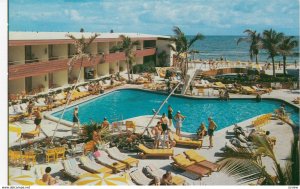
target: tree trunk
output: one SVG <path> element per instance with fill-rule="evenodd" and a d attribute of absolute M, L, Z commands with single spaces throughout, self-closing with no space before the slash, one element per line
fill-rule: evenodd
<path fill-rule="evenodd" d="M 127 67 L 128 80 L 130 83 L 130 74 L 129 63 L 127 59 L 126 61 Z"/>
<path fill-rule="evenodd" d="M 286 75 L 286 56 L 283 56 L 283 74 Z"/>
<path fill-rule="evenodd" d="M 255 55 L 256 63 L 258 66 L 258 55 Z"/>
<path fill-rule="evenodd" d="M 276 77 L 275 66 L 274 56 L 273 58 L 272 56 L 272 60 L 273 70 L 273 76 Z"/>

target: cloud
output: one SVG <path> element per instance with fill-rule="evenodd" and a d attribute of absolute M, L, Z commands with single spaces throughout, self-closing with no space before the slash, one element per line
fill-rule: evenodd
<path fill-rule="evenodd" d="M 65 15 L 69 16 L 71 20 L 76 21 L 81 21 L 85 18 L 84 17 L 80 15 L 80 13 L 76 10 L 73 9 L 69 10 L 64 10 Z"/>
<path fill-rule="evenodd" d="M 60 0 L 42 1 L 27 0 L 23 2 L 15 0 L 10 0 L 9 13 L 10 26 L 14 26 L 19 24 L 25 22 L 36 30 L 39 28 L 33 24 L 37 21 L 44 21 L 47 26 L 56 23 L 61 28 L 70 31 L 70 25 L 75 28 L 80 28 L 84 26 L 86 31 L 108 31 L 113 28 L 116 32 L 132 32 L 162 34 L 171 34 L 173 25 L 181 26 L 186 34 L 193 34 L 197 32 L 208 34 L 237 34 L 246 28 L 250 28 L 254 29 L 264 27 L 275 27 L 284 31 L 286 27 L 298 35 L 299 29 L 299 20 L 298 16 L 299 12 L 299 2 L 295 0 L 288 1 L 284 0 L 263 0 L 265 1 L 255 0 L 248 1 L 240 0 L 232 0 L 228 1 L 216 0 L 192 0 L 188 1 L 176 0 L 166 0 L 156 1 L 138 0 L 116 1 L 108 0 L 78 1 L 72 0 L 64 1 Z"/>

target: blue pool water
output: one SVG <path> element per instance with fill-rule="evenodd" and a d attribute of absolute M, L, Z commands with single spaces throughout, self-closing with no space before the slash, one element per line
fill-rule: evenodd
<path fill-rule="evenodd" d="M 273 112 L 276 108 L 280 107 L 282 102 L 275 100 L 264 100 L 258 104 L 255 100 L 247 99 L 233 99 L 227 102 L 216 99 L 195 99 L 172 96 L 165 105 L 160 113 L 161 115 L 164 111 L 167 115 L 167 106 L 171 105 L 175 114 L 179 109 L 183 115 L 187 116 L 183 124 L 182 130 L 186 132 L 196 132 L 201 122 L 205 122 L 207 126 L 207 118 L 211 115 L 218 126 L 218 130 L 261 114 Z M 138 90 L 119 90 L 78 105 L 79 107 L 79 118 L 81 123 L 86 123 L 91 120 L 99 122 L 103 120 L 106 116 L 110 122 L 123 119 L 144 115 L 148 115 L 153 114 L 152 109 L 158 109 L 163 100 L 166 98 L 166 95 Z M 291 117 L 295 124 L 299 125 L 299 109 L 296 108 L 289 105 L 286 105 L 287 112 L 291 113 Z M 72 122 L 72 114 L 75 107 L 71 107 L 67 109 L 63 118 Z M 62 111 L 52 114 L 56 117 L 60 117 Z"/>

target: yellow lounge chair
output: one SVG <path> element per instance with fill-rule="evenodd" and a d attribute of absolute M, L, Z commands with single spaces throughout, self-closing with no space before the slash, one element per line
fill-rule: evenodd
<path fill-rule="evenodd" d="M 188 150 L 183 153 L 189 158 L 187 159 L 189 159 L 196 162 L 198 164 L 204 167 L 208 168 L 212 171 L 218 171 L 219 165 L 214 163 L 207 160 L 206 159 L 206 158 L 200 155 L 194 150 L 190 149 L 192 150 Z"/>
<path fill-rule="evenodd" d="M 32 130 L 32 131 L 24 133 L 22 133 L 22 137 L 25 138 L 33 138 L 40 135 L 40 130 Z"/>
<path fill-rule="evenodd" d="M 226 88 L 225 84 L 224 84 L 221 82 L 215 82 L 215 86 L 218 88 Z"/>
<path fill-rule="evenodd" d="M 256 90 L 255 90 L 248 86 L 242 86 L 242 93 L 247 94 L 257 94 Z"/>
<path fill-rule="evenodd" d="M 197 162 L 193 161 L 192 161 L 186 158 L 183 154 L 178 154 L 180 155 L 173 156 L 172 159 L 174 160 L 174 164 L 173 162 L 172 165 L 178 168 L 185 170 L 185 171 L 193 173 L 201 177 L 210 175 L 211 174 L 211 170 L 207 168 L 201 166 L 195 163 Z"/>
<path fill-rule="evenodd" d="M 200 148 L 202 147 L 202 140 L 193 140 L 189 138 L 183 137 L 179 137 L 178 135 L 174 134 L 173 134 L 175 142 L 176 142 L 176 145 L 180 145 L 193 147 Z"/>
<path fill-rule="evenodd" d="M 126 121 L 125 126 L 126 124 L 126 131 L 130 128 L 134 129 L 133 130 L 133 132 L 135 132 L 136 126 L 135 122 L 133 121 Z"/>
<path fill-rule="evenodd" d="M 174 152 L 174 150 L 172 149 L 150 149 L 143 145 L 144 144 L 139 144 L 137 148 L 143 152 L 139 153 L 140 157 L 143 159 L 145 159 L 147 157 L 164 157 L 169 158 L 169 156 L 173 156 Z"/>

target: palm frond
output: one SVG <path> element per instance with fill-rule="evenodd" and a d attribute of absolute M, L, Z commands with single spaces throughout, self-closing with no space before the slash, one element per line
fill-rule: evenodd
<path fill-rule="evenodd" d="M 252 40 L 247 37 L 241 37 L 243 38 L 239 38 L 237 41 L 237 45 L 241 42 L 249 42 L 247 43 L 252 42 L 250 41 Z"/>
<path fill-rule="evenodd" d="M 174 31 L 175 35 L 179 36 L 183 34 L 183 32 L 181 30 L 178 26 L 174 26 L 173 29 L 173 33 Z"/>
<path fill-rule="evenodd" d="M 188 50 L 196 41 L 200 40 L 203 40 L 204 38 L 204 36 L 202 34 L 198 33 L 197 34 L 197 35 L 192 38 L 188 43 Z"/>

